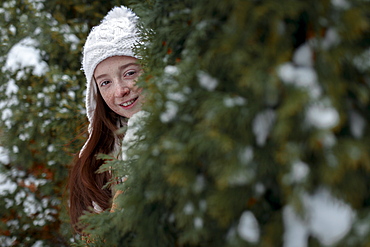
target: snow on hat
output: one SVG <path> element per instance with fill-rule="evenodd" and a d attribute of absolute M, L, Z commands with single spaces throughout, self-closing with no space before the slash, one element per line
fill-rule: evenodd
<path fill-rule="evenodd" d="M 123 6 L 119 7 L 114 7 L 104 18 L 98 26 L 93 27 L 87 38 L 83 51 L 83 55 L 82 68 L 85 74 L 87 82 L 86 99 L 85 105 L 86 103 L 87 116 L 90 123 L 89 128 L 89 132 L 91 132 L 91 128 L 96 105 L 96 95 L 98 90 L 93 78 L 93 74 L 96 67 L 99 63 L 108 58 L 114 56 L 129 56 L 137 58 L 133 51 L 134 45 L 139 41 L 139 33 L 136 25 L 138 18 L 130 9 Z"/>

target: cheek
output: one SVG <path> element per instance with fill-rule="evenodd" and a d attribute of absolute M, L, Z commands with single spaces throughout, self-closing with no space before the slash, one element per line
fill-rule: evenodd
<path fill-rule="evenodd" d="M 108 91 L 110 90 L 106 90 L 104 91 L 100 91 L 102 97 L 105 102 L 108 106 L 112 104 L 113 96 L 114 95 L 110 92 Z"/>

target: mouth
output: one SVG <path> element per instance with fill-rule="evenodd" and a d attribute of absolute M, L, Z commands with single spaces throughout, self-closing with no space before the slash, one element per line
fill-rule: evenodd
<path fill-rule="evenodd" d="M 137 101 L 138 97 L 137 97 L 133 99 L 132 99 L 122 103 L 123 104 L 118 104 L 121 106 L 125 108 L 129 108 L 130 106 L 135 105 L 133 104 Z"/>

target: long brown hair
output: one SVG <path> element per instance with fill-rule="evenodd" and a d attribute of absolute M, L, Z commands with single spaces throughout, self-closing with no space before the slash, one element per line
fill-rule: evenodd
<path fill-rule="evenodd" d="M 117 123 L 122 117 L 115 113 L 107 106 L 98 90 L 97 89 L 96 107 L 92 123 L 92 128 L 89 139 L 84 147 L 83 151 L 75 156 L 69 177 L 68 185 L 69 191 L 70 209 L 69 211 L 72 225 L 77 232 L 81 232 L 81 228 L 77 225 L 79 218 L 87 211 L 91 211 L 94 202 L 103 210 L 110 208 L 111 204 L 112 194 L 111 189 L 102 187 L 111 179 L 109 172 L 99 173 L 96 172 L 103 163 L 103 159 L 97 159 L 96 154 L 109 154 L 113 152 L 118 139 L 122 139 L 124 136 L 116 134 L 119 127 Z"/>

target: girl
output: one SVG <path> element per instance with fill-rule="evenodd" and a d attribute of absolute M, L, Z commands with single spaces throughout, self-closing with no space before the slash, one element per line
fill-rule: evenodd
<path fill-rule="evenodd" d="M 102 21 L 99 25 L 93 28 L 87 38 L 83 51 L 82 68 L 87 79 L 86 102 L 87 115 L 89 122 L 88 131 L 89 137 L 79 154 L 75 157 L 69 180 L 70 200 L 70 217 L 75 230 L 80 230 L 76 225 L 80 216 L 91 207 L 98 211 L 110 209 L 113 195 L 110 188 L 101 189 L 110 179 L 110 173 L 95 173 L 104 161 L 95 157 L 99 153 L 118 155 L 124 134 L 119 134 L 116 130 L 126 125 L 129 118 L 140 110 L 144 99 L 141 89 L 134 85 L 141 72 L 141 68 L 133 51 L 134 46 L 139 40 L 139 34 L 136 25 L 138 17 L 130 10 L 122 6 L 113 8 Z"/>

